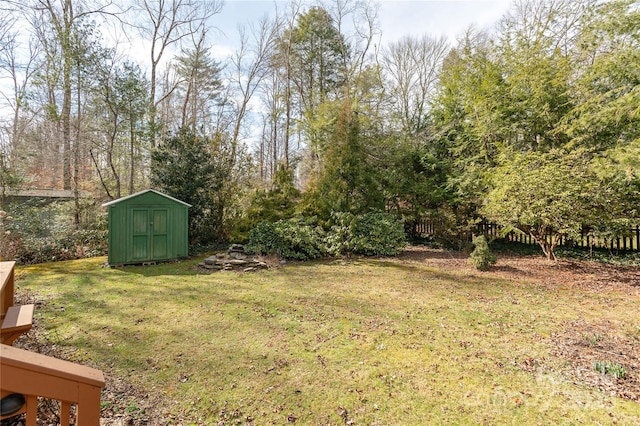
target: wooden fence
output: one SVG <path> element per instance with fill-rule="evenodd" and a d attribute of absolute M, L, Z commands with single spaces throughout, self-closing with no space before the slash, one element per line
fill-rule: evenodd
<path fill-rule="evenodd" d="M 640 226 L 636 226 L 631 228 L 623 235 L 608 237 L 599 236 L 595 235 L 587 229 L 583 229 L 581 237 L 577 240 L 563 237 L 560 246 L 614 250 L 619 251 L 640 251 Z M 501 238 L 511 242 L 516 242 L 525 244 L 538 245 L 531 236 L 521 232 L 513 231 L 505 236 L 501 235 L 502 227 L 494 223 L 483 221 L 476 225 L 476 232 L 471 232 L 465 237 L 470 241 L 472 238 L 472 234 L 479 235 L 484 234 L 490 239 L 497 238 Z M 435 220 L 424 220 L 415 223 L 414 228 L 415 235 L 428 236 L 437 234 L 438 230 L 442 229 L 443 224 Z"/>

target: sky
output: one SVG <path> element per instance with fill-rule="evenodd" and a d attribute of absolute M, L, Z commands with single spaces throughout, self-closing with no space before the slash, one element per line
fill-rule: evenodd
<path fill-rule="evenodd" d="M 453 44 L 458 36 L 472 24 L 480 28 L 491 27 L 509 10 L 513 0 L 378 0 L 380 7 L 378 17 L 382 32 L 382 44 L 397 40 L 405 35 L 417 35 L 428 34 L 434 36 L 444 35 Z M 237 25 L 248 25 L 256 22 L 266 14 L 274 15 L 276 6 L 284 10 L 288 2 L 268 0 L 226 0 L 221 13 L 214 17 L 213 22 L 222 33 L 215 36 L 214 44 L 218 45 L 220 52 L 230 49 L 237 32 Z"/>
<path fill-rule="evenodd" d="M 378 21 L 382 34 L 374 43 L 384 46 L 407 35 L 418 36 L 426 34 L 437 37 L 443 35 L 454 45 L 458 36 L 473 25 L 479 29 L 490 28 L 509 10 L 514 0 L 369 0 L 379 4 Z M 224 64 L 239 46 L 238 27 L 256 25 L 263 16 L 275 17 L 277 8 L 282 13 L 288 11 L 290 0 L 217 0 L 224 2 L 221 12 L 213 16 L 210 22 L 217 30 L 209 33 L 208 44 L 215 59 Z M 132 41 L 119 46 L 123 53 L 136 62 L 142 59 L 141 66 L 147 70 L 150 47 L 148 42 L 135 37 Z M 337 0 L 315 0 L 319 3 L 332 4 Z M 165 57 L 165 61 L 170 59 L 174 52 L 170 48 Z M 306 4 L 313 4 L 314 0 L 301 0 Z"/>

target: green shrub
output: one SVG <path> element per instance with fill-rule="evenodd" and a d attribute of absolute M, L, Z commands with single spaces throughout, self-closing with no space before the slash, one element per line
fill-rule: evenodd
<path fill-rule="evenodd" d="M 4 260 L 16 260 L 20 264 L 34 264 L 55 261 L 78 259 L 106 255 L 107 251 L 107 230 L 78 230 L 65 235 L 42 237 L 35 237 L 16 233 L 12 234 L 4 248 Z"/>
<path fill-rule="evenodd" d="M 275 254 L 285 259 L 305 260 L 314 259 L 323 256 L 326 252 L 324 241 L 324 234 L 320 228 L 306 223 L 299 219 L 291 219 L 287 220 L 281 220 L 274 223 L 266 222 L 261 222 L 250 232 L 248 242 L 244 248 L 248 253 L 263 254 Z"/>
<path fill-rule="evenodd" d="M 475 238 L 474 244 L 475 248 L 471 254 L 469 261 L 471 264 L 475 266 L 478 270 L 485 271 L 489 269 L 489 266 L 495 264 L 497 261 L 496 256 L 491 252 L 485 236 L 482 235 Z"/>
<path fill-rule="evenodd" d="M 91 203 L 83 203 L 81 214 L 83 221 L 83 229 L 76 230 L 73 224 L 73 204 L 68 202 L 49 204 L 44 206 L 23 204 L 17 205 L 11 205 L 13 219 L 8 222 L 6 213 L 3 224 L 3 236 L 0 249 L 0 256 L 6 260 L 14 260 L 21 264 L 34 264 L 44 262 L 77 259 L 105 255 L 107 251 L 107 215 Z"/>
<path fill-rule="evenodd" d="M 354 214 L 343 212 L 337 212 L 332 214 L 332 223 L 330 230 L 327 234 L 326 239 L 327 251 L 333 255 L 338 255 L 352 251 L 351 243 L 356 229 L 356 218 Z"/>
<path fill-rule="evenodd" d="M 601 361 L 597 361 L 593 363 L 593 365 L 595 370 L 603 374 L 607 374 L 612 376 L 617 379 L 624 379 L 627 374 L 626 370 L 619 364 L 607 361 L 603 362 Z"/>
<path fill-rule="evenodd" d="M 356 216 L 351 213 L 333 213 L 332 220 L 333 224 L 326 234 L 321 227 L 312 222 L 299 219 L 280 220 L 274 223 L 268 222 L 261 222 L 249 234 L 249 240 L 245 247 L 248 252 L 259 254 L 276 254 L 284 258 L 303 260 L 318 258 L 327 254 L 338 255 L 348 253 L 368 255 L 396 255 L 406 243 L 403 224 L 392 215 L 382 212 L 374 212 Z"/>
<path fill-rule="evenodd" d="M 283 244 L 279 234 L 274 223 L 262 221 L 251 230 L 248 237 L 248 241 L 245 247 L 246 252 L 257 254 L 272 254 L 277 253 L 279 249 Z"/>
<path fill-rule="evenodd" d="M 406 242 L 403 224 L 392 215 L 384 212 L 373 212 L 356 216 L 349 213 L 333 213 L 333 219 L 334 223 L 327 237 L 327 246 L 330 253 L 337 254 L 350 253 L 368 255 L 397 255 L 400 248 L 404 247 Z"/>

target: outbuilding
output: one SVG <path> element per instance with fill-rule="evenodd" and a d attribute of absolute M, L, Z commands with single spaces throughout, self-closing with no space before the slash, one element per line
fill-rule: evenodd
<path fill-rule="evenodd" d="M 141 263 L 161 261 L 188 257 L 188 210 L 191 205 L 155 190 L 149 189 L 103 204 L 108 210 L 108 263 L 112 265 Z"/>

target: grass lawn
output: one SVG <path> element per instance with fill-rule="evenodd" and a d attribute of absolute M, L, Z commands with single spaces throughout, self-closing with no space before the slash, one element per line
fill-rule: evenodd
<path fill-rule="evenodd" d="M 108 384 L 103 396 L 103 416 L 127 416 L 145 424 L 312 424 L 333 425 L 518 424 L 640 424 L 640 405 L 637 399 L 614 397 L 616 381 L 640 381 L 638 352 L 627 354 L 624 380 L 600 373 L 570 356 L 571 350 L 610 348 L 624 341 L 632 352 L 640 347 L 640 288 L 633 283 L 596 290 L 554 280 L 554 273 L 542 280 L 500 258 L 494 272 L 481 273 L 462 261 L 434 263 L 429 259 L 442 253 L 426 251 L 419 257 L 295 263 L 259 273 L 199 272 L 195 265 L 202 259 L 157 265 L 104 269 L 105 258 L 18 267 L 17 282 L 19 296 L 36 300 L 36 327 L 19 345 L 54 347 L 57 354 L 104 370 Z M 616 350 L 599 351 L 600 362 L 619 360 Z"/>

